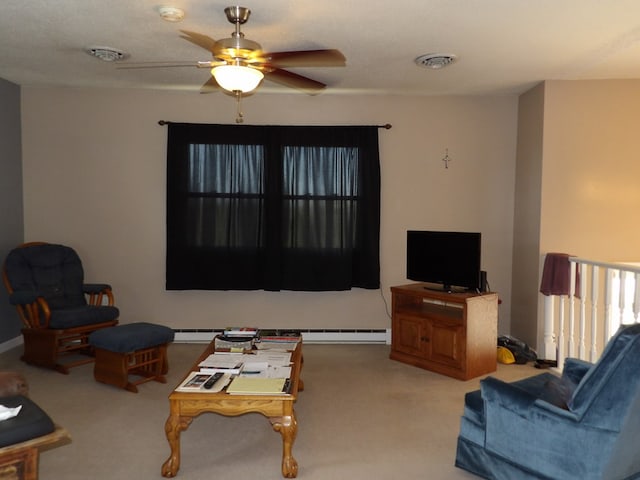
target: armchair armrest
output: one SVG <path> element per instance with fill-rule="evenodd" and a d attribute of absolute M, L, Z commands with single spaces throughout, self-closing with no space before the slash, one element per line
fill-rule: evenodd
<path fill-rule="evenodd" d="M 487 377 L 480 382 L 482 397 L 486 402 L 491 402 L 496 403 L 517 413 L 524 415 L 537 399 L 536 396 L 512 384 L 504 382 L 494 377 Z"/>
<path fill-rule="evenodd" d="M 12 305 L 16 306 L 20 317 L 24 325 L 28 328 L 48 328 L 51 316 L 51 312 L 47 301 L 38 292 L 30 291 L 14 291 L 9 296 L 9 300 Z"/>
<path fill-rule="evenodd" d="M 88 283 L 82 285 L 83 292 L 89 296 L 89 304 L 98 306 L 103 304 L 102 301 L 105 295 L 108 299 L 108 305 L 113 307 L 114 303 L 114 297 L 112 292 L 111 285 L 107 284 L 93 283 Z"/>
<path fill-rule="evenodd" d="M 9 295 L 9 300 L 11 304 L 15 306 L 18 305 L 27 305 L 32 304 L 37 301 L 39 295 L 35 292 L 29 291 L 15 291 Z"/>
<path fill-rule="evenodd" d="M 492 402 L 497 404 L 502 408 L 521 417 L 526 418 L 532 416 L 536 410 L 537 414 L 545 414 L 568 420 L 576 421 L 578 418 L 575 414 L 543 398 L 539 395 L 528 392 L 512 384 L 504 382 L 493 377 L 489 377 L 481 381 L 482 397 L 488 402 Z"/>
<path fill-rule="evenodd" d="M 108 284 L 92 283 L 90 284 L 83 284 L 83 292 L 87 294 L 97 294 L 101 292 L 106 293 L 106 291 L 111 289 L 111 286 Z"/>
<path fill-rule="evenodd" d="M 565 360 L 562 375 L 565 379 L 566 378 L 576 385 L 581 381 L 584 376 L 591 368 L 593 364 L 589 362 L 575 358 L 567 358 Z"/>

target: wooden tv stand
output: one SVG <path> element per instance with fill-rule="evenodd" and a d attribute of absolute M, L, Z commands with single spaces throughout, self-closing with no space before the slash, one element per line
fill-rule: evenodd
<path fill-rule="evenodd" d="M 425 284 L 412 284 L 392 287 L 392 346 L 389 358 L 462 380 L 466 380 L 496 371 L 498 294 L 494 293 L 448 293 L 444 291 L 436 291 L 425 288 Z"/>

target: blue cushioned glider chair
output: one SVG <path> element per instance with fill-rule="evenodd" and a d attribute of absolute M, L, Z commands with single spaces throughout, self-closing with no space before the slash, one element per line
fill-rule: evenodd
<path fill-rule="evenodd" d="M 110 286 L 106 284 L 85 284 L 82 263 L 76 252 L 71 247 L 40 242 L 22 244 L 10 252 L 5 259 L 3 271 L 3 281 L 9 293 L 9 300 L 17 309 L 23 323 L 24 353 L 21 359 L 27 363 L 57 370 L 67 374 L 69 368 L 93 361 L 92 350 L 87 341 L 89 334 L 98 329 L 114 326 L 118 323 L 119 311 L 114 305 L 114 297 Z M 106 297 L 108 305 L 103 304 Z"/>
<path fill-rule="evenodd" d="M 640 324 L 621 327 L 608 343 L 599 361 L 593 364 L 576 359 L 566 359 L 561 378 L 548 372 L 512 383 L 505 383 L 492 377 L 481 380 L 481 389 L 467 394 L 458 440 L 456 466 L 487 479 L 504 480 L 524 479 L 583 480 L 626 480 L 640 478 L 640 331 Z"/>

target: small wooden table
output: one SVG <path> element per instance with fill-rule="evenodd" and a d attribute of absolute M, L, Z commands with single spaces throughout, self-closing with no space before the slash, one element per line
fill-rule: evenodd
<path fill-rule="evenodd" d="M 194 418 L 202 413 L 210 412 L 228 416 L 236 416 L 252 412 L 260 413 L 267 417 L 276 432 L 280 432 L 283 442 L 282 473 L 285 478 L 293 478 L 297 477 L 298 465 L 292 454 L 292 448 L 297 432 L 297 423 L 294 408 L 298 392 L 303 390 L 303 382 L 300 378 L 302 363 L 302 341 L 300 341 L 293 352 L 290 382 L 290 395 L 230 395 L 224 391 L 216 393 L 190 392 L 173 391 L 169 396 L 170 413 L 165 425 L 166 436 L 172 452 L 162 467 L 162 476 L 167 477 L 175 477 L 180 467 L 180 433 L 188 428 Z M 195 363 L 189 372 L 199 370 L 198 364 L 214 352 L 214 342 L 212 341 Z"/>

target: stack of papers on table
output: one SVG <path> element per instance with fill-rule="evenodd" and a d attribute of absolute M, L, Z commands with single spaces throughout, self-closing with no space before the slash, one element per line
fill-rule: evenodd
<path fill-rule="evenodd" d="M 255 355 L 256 360 L 268 364 L 266 375 L 267 378 L 289 378 L 291 375 L 291 352 L 285 351 L 257 351 Z"/>
<path fill-rule="evenodd" d="M 257 378 L 288 378 L 291 374 L 291 352 L 285 351 L 258 351 L 254 354 L 224 353 L 217 352 L 210 355 L 205 359 L 199 363 L 200 373 L 212 374 L 218 372 L 228 373 L 233 375 L 254 376 Z"/>
<path fill-rule="evenodd" d="M 288 343 L 298 343 L 302 338 L 300 330 L 282 330 L 278 329 L 272 330 L 264 330 L 260 330 L 259 335 L 261 341 L 279 342 Z"/>
<path fill-rule="evenodd" d="M 266 362 L 271 366 L 287 366 L 291 364 L 291 357 L 292 353 L 289 351 L 282 351 L 278 350 L 274 351 L 266 350 L 258 350 L 254 355 L 258 361 L 262 361 Z"/>
<path fill-rule="evenodd" d="M 288 379 L 284 378 L 257 378 L 249 376 L 240 376 L 233 379 L 231 383 L 227 388 L 227 393 L 232 394 L 261 395 L 288 394 Z"/>
<path fill-rule="evenodd" d="M 206 373 L 212 373 L 221 372 L 233 374 L 239 374 L 244 363 L 245 354 L 225 354 L 215 353 L 208 356 L 206 359 L 199 363 L 200 371 Z"/>
<path fill-rule="evenodd" d="M 291 365 L 270 365 L 266 362 L 248 362 L 244 364 L 239 376 L 244 376 L 256 378 L 289 378 L 291 375 Z"/>
<path fill-rule="evenodd" d="M 260 350 L 291 350 L 295 349 L 297 344 L 299 340 L 294 341 L 282 340 L 273 340 L 261 339 L 255 343 L 256 348 Z"/>
<path fill-rule="evenodd" d="M 258 329 L 253 327 L 227 327 L 223 332 L 223 336 L 228 337 L 232 337 L 251 338 L 255 337 L 258 333 Z"/>
<path fill-rule="evenodd" d="M 267 362 L 257 361 L 252 361 L 250 362 L 245 362 L 242 369 L 240 373 L 241 376 L 251 376 L 257 378 L 267 378 L 269 366 Z"/>

